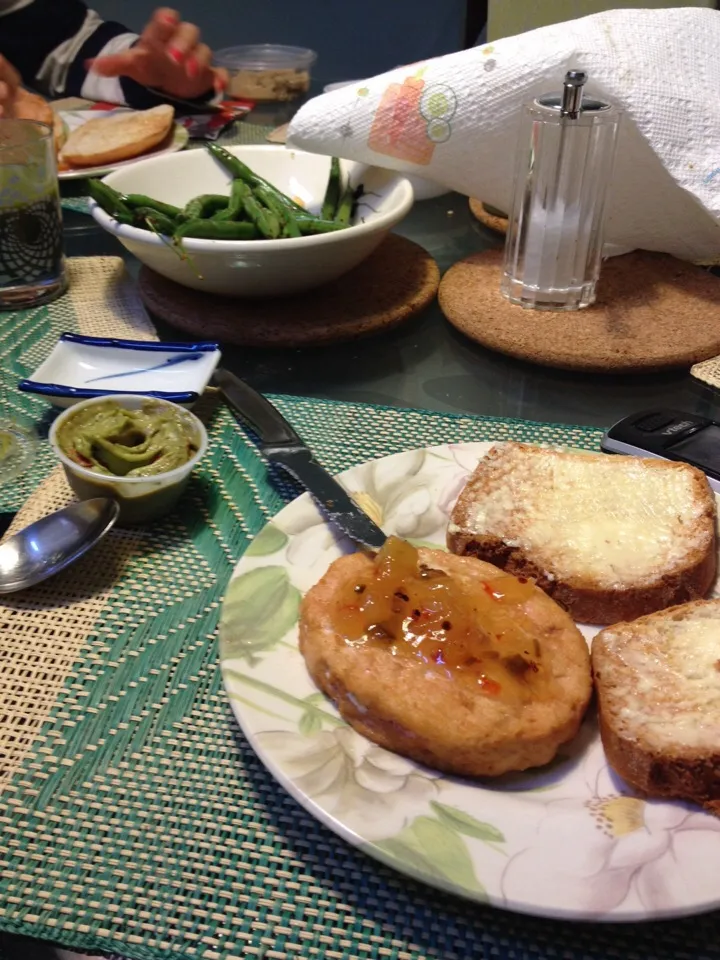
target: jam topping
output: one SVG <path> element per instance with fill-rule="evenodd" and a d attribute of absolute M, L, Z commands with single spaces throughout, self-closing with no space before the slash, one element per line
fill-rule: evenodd
<path fill-rule="evenodd" d="M 371 645 L 386 648 L 391 656 L 415 658 L 455 679 L 467 681 L 486 694 L 524 700 L 537 696 L 543 686 L 549 685 L 542 666 L 542 653 L 535 626 L 522 607 L 536 593 L 533 583 L 498 572 L 498 577 L 480 579 L 474 584 L 423 564 L 417 550 L 407 542 L 391 536 L 375 559 L 372 572 L 361 582 L 349 584 L 338 599 L 334 620 L 336 630 L 350 646 Z"/>

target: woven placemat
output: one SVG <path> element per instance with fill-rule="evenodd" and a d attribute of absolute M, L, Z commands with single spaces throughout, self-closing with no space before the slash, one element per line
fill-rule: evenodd
<path fill-rule="evenodd" d="M 591 960 L 622 957 L 720 960 L 718 916 L 668 924 L 614 928 L 545 922 L 463 903 L 398 875 L 345 844 L 292 801 L 262 767 L 237 728 L 220 683 L 215 639 L 222 596 L 235 562 L 264 521 L 297 492 L 289 482 L 271 486 L 257 450 L 226 410 L 207 397 L 198 411 L 208 422 L 211 444 L 176 514 L 146 529 L 115 530 L 88 556 L 56 578 L 0 602 L 0 790 L 0 930 L 47 939 L 79 950 L 112 952 L 141 960 L 263 958 L 331 958 L 337 960 L 461 960 L 473 957 Z M 329 468 L 337 472 L 374 456 L 455 440 L 531 440 L 597 449 L 602 431 L 284 397 L 272 398 Z M 70 493 L 57 470 L 42 479 L 11 530 L 66 502 Z M 30 312 L 13 316 L 17 340 L 38 338 Z M 135 333 L 151 335 L 142 316 Z"/>
<path fill-rule="evenodd" d="M 720 355 L 693 365 L 690 370 L 692 376 L 708 385 L 720 390 Z"/>
<path fill-rule="evenodd" d="M 186 288 L 143 266 L 139 279 L 140 293 L 147 309 L 170 325 L 203 339 L 216 338 L 224 342 L 253 347 L 294 347 L 327 344 L 350 340 L 390 330 L 421 312 L 435 298 L 440 276 L 437 264 L 424 248 L 401 236 L 390 234 L 369 258 L 337 280 L 302 295 L 268 300 L 225 298 Z"/>
<path fill-rule="evenodd" d="M 258 452 L 222 408 L 210 418 L 211 448 L 176 515 L 144 531 L 116 531 L 73 571 L 2 604 L 0 618 L 0 675 L 6 719 L 0 727 L 0 753 L 4 756 L 3 829 L 0 838 L 0 928 L 91 951 L 103 950 L 145 960 L 176 957 L 215 960 L 232 958 L 366 960 L 464 960 L 475 957 L 589 960 L 616 958 L 720 958 L 718 915 L 659 925 L 608 927 L 541 921 L 464 903 L 394 873 L 342 842 L 291 800 L 264 770 L 238 730 L 220 684 L 215 636 L 221 598 L 235 561 L 255 532 L 293 491 L 285 486 L 281 496 L 269 486 Z M 450 441 L 516 439 L 597 448 L 601 430 L 445 415 L 275 396 L 274 401 L 332 470 L 411 447 Z M 61 479 L 53 475 L 18 517 L 18 526 L 67 496 Z"/>
<path fill-rule="evenodd" d="M 572 312 L 528 311 L 505 300 L 499 293 L 503 251 L 492 249 L 473 255 L 453 266 L 443 277 L 438 296 L 441 309 L 451 324 L 471 339 L 488 348 L 524 360 L 551 367 L 601 373 L 642 373 L 689 366 L 720 354 L 720 278 L 699 267 L 662 254 L 638 251 L 604 261 L 597 301 L 591 308 Z"/>
<path fill-rule="evenodd" d="M 69 284 L 68 292 L 58 300 L 48 305 L 4 315 L 0 327 L 0 368 L 2 409 L 9 416 L 34 423 L 43 439 L 47 434 L 49 407 L 45 400 L 16 390 L 17 381 L 30 375 L 51 351 L 60 334 L 67 331 L 89 335 L 122 337 L 132 339 L 158 339 L 146 314 L 134 282 L 126 272 L 123 261 L 116 257 L 68 258 L 67 265 Z M 37 458 L 30 470 L 7 487 L 0 489 L 0 512 L 17 510 L 36 486 L 40 478 L 46 475 L 54 461 L 48 443 L 41 443 Z"/>

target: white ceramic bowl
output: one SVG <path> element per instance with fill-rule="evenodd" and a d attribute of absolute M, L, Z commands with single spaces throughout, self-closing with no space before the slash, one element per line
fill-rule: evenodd
<path fill-rule="evenodd" d="M 354 185 L 363 183 L 366 195 L 360 199 L 354 225 L 349 229 L 321 235 L 275 240 L 227 241 L 188 239 L 182 242 L 193 262 L 183 261 L 169 244 L 148 231 L 119 224 L 91 201 L 92 215 L 101 226 L 116 237 L 138 259 L 158 273 L 182 285 L 215 294 L 239 297 L 262 297 L 283 296 L 309 290 L 342 276 L 369 256 L 388 233 L 407 214 L 413 203 L 413 190 L 407 179 L 391 171 L 343 160 L 342 169 Z M 231 178 L 206 150 L 200 149 L 145 160 L 112 173 L 103 180 L 121 193 L 142 194 L 179 206 L 201 193 L 229 193 Z M 231 146 L 230 151 L 285 193 L 304 204 L 312 213 L 319 213 L 328 179 L 330 158 L 276 145 Z"/>
<path fill-rule="evenodd" d="M 68 483 L 80 500 L 102 497 L 110 497 L 118 502 L 120 509 L 118 523 L 122 525 L 136 525 L 150 522 L 163 516 L 172 510 L 185 488 L 192 472 L 207 450 L 208 440 L 206 429 L 200 420 L 188 410 L 168 401 L 136 394 L 118 394 L 111 397 L 105 396 L 85 400 L 67 409 L 54 420 L 49 432 L 49 441 L 55 455 L 63 466 Z M 57 439 L 58 430 L 67 419 L 76 415 L 80 409 L 107 402 L 109 399 L 128 409 L 138 409 L 146 402 L 175 409 L 187 422 L 195 438 L 197 451 L 186 463 L 172 470 L 146 477 L 111 476 L 95 472 L 80 465 L 62 450 Z"/>

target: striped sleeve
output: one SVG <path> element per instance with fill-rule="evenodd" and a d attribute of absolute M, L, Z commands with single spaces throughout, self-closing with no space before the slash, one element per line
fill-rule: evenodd
<path fill-rule="evenodd" d="M 103 20 L 80 0 L 0 0 L 0 53 L 19 71 L 24 84 L 50 97 L 79 96 L 89 100 L 128 105 L 142 110 L 167 101 L 162 93 L 151 90 L 128 78 L 104 78 L 86 70 L 85 63 L 90 59 L 122 52 L 137 42 L 138 36 L 119 23 Z M 194 102 L 200 104 L 216 101 L 215 93 L 212 89 Z"/>
<path fill-rule="evenodd" d="M 80 0 L 0 0 L 0 53 L 19 71 L 24 84 L 52 97 L 65 96 L 84 96 L 90 99 L 122 103 L 127 102 L 121 81 L 113 78 L 100 78 L 86 72 L 84 65 L 89 58 L 122 51 L 136 42 L 137 36 L 119 23 L 104 21 Z"/>

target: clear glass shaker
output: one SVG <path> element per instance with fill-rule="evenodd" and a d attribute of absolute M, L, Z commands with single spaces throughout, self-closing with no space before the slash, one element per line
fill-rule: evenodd
<path fill-rule="evenodd" d="M 601 267 L 606 200 L 612 173 L 621 110 L 606 102 L 582 97 L 587 74 L 571 70 L 565 76 L 562 94 L 544 96 L 524 105 L 517 151 L 514 193 L 509 218 L 500 293 L 511 302 L 532 309 L 560 311 L 580 309 L 593 303 Z"/>

